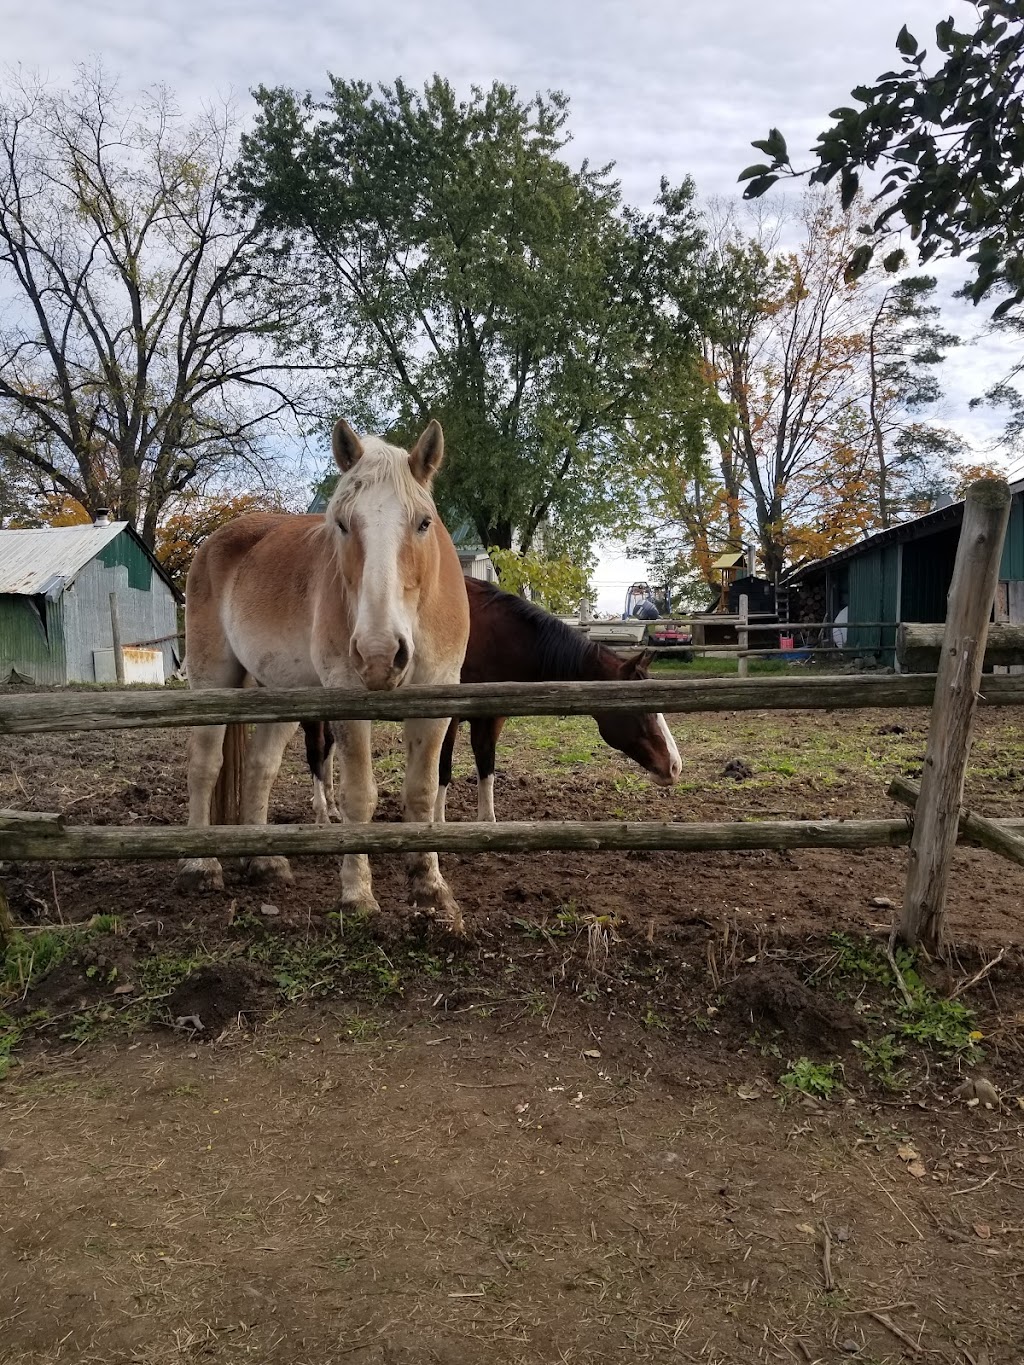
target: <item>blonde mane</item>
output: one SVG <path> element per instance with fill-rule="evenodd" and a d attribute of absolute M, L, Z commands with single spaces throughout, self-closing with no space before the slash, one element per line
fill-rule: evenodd
<path fill-rule="evenodd" d="M 350 469 L 341 475 L 326 509 L 326 519 L 331 521 L 350 513 L 360 493 L 375 487 L 392 486 L 403 509 L 411 517 L 434 514 L 436 509 L 428 490 L 415 479 L 410 464 L 408 451 L 390 445 L 377 436 L 362 437 L 363 455 Z"/>

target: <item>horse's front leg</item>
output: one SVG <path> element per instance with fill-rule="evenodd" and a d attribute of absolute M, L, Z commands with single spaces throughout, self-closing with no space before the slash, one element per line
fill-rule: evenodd
<path fill-rule="evenodd" d="M 438 790 L 439 759 L 449 722 L 443 719 L 408 719 L 404 725 L 406 768 L 403 790 L 403 819 L 412 822 L 430 822 L 434 820 Z M 464 934 L 464 924 L 461 911 L 441 874 L 436 853 L 416 853 L 406 855 L 412 901 L 415 906 L 430 911 L 454 933 Z"/>
<path fill-rule="evenodd" d="M 267 824 L 270 792 L 279 770 L 286 747 L 297 727 L 297 721 L 257 724 L 248 747 L 244 763 L 240 810 L 241 824 L 262 825 Z M 242 860 L 245 871 L 251 878 L 272 878 L 290 882 L 293 878 L 287 858 L 282 856 L 260 855 Z"/>
<path fill-rule="evenodd" d="M 377 802 L 377 789 L 372 770 L 371 739 L 371 723 L 366 721 L 333 722 L 340 773 L 343 822 L 365 824 L 371 821 Z M 364 854 L 348 854 L 343 857 L 341 880 L 343 909 L 363 913 L 377 911 L 379 907 L 373 895 L 369 858 Z"/>

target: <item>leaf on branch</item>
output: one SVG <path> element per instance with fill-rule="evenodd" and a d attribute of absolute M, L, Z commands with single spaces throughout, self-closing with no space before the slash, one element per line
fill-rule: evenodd
<path fill-rule="evenodd" d="M 901 29 L 896 41 L 896 45 L 899 52 L 906 57 L 911 58 L 915 58 L 918 53 L 918 46 L 917 41 L 909 31 L 905 24 Z"/>
<path fill-rule="evenodd" d="M 769 190 L 779 179 L 778 175 L 771 174 L 762 176 L 748 182 L 745 188 L 743 198 L 751 199 L 759 197 Z"/>

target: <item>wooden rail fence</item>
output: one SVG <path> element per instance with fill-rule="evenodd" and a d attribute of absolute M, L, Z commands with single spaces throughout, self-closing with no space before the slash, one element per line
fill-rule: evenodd
<path fill-rule="evenodd" d="M 420 850 L 447 852 L 640 849 L 675 850 L 912 846 L 908 891 L 899 930 L 905 941 L 941 948 L 945 927 L 945 887 L 953 847 L 959 838 L 974 838 L 1019 861 L 1024 851 L 1024 820 L 972 822 L 959 810 L 975 706 L 1024 705 L 1024 676 L 981 677 L 998 560 L 1009 509 L 1009 490 L 1002 480 L 981 480 L 969 490 L 937 675 L 701 679 L 590 683 L 495 684 L 408 688 L 385 693 L 320 688 L 281 690 L 261 689 L 7 695 L 0 700 L 0 733 L 11 734 L 329 719 L 401 720 L 407 717 L 573 714 L 636 710 L 666 712 L 801 710 L 933 706 L 922 789 L 896 789 L 894 795 L 915 805 L 915 816 L 886 820 L 814 821 L 742 821 L 710 824 L 583 822 L 421 825 L 166 827 L 68 826 L 56 815 L 0 811 L 0 846 L 4 859 L 48 860 L 128 859 L 277 854 L 393 853 Z"/>

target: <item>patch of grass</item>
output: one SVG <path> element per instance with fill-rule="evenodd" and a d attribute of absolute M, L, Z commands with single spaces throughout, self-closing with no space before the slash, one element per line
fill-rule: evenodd
<path fill-rule="evenodd" d="M 120 922 L 114 915 L 97 915 L 82 925 L 45 928 L 33 933 L 17 933 L 5 949 L 0 968 L 0 1005 L 25 996 L 55 968 L 88 941 L 103 934 L 117 932 Z"/>
<path fill-rule="evenodd" d="M 842 1087 L 841 1075 L 843 1066 L 839 1063 L 816 1063 L 804 1056 L 791 1064 L 791 1069 L 780 1077 L 780 1083 L 786 1096 L 801 1093 L 814 1098 L 829 1098 L 834 1092 Z"/>
<path fill-rule="evenodd" d="M 139 970 L 138 1003 L 155 1004 L 170 994 L 183 983 L 196 967 L 208 964 L 215 960 L 212 954 L 200 951 L 190 955 L 156 954 L 143 960 Z"/>

